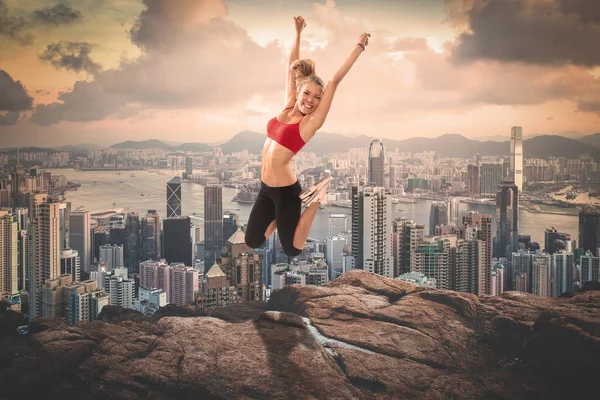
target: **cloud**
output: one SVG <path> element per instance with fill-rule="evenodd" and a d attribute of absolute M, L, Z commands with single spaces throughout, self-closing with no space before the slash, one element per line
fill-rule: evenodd
<path fill-rule="evenodd" d="M 2 126 L 15 125 L 18 121 L 18 117 L 19 119 L 20 112 L 16 111 L 10 111 L 3 114 L 5 115 L 0 115 L 0 126 Z"/>
<path fill-rule="evenodd" d="M 163 0 L 142 0 L 147 8 L 141 13 L 130 33 L 132 41 L 140 47 L 148 49 L 156 49 L 174 45 L 182 40 L 195 36 L 193 32 L 213 18 L 224 18 L 227 14 L 227 8 L 221 0 L 179 0 L 175 2 L 170 2 Z"/>
<path fill-rule="evenodd" d="M 246 31 L 223 17 L 226 7 L 219 1 L 187 1 L 146 0 L 147 9 L 141 13 L 135 28 L 131 33 L 131 39 L 144 50 L 143 56 L 133 62 L 126 62 L 118 68 L 98 72 L 90 82 L 78 81 L 71 91 L 59 95 L 58 101 L 44 105 L 38 105 L 31 119 L 34 123 L 48 125 L 64 121 L 93 121 L 108 118 L 127 118 L 137 114 L 142 109 L 179 109 L 220 106 L 229 107 L 242 104 L 254 95 L 257 90 L 268 93 L 283 90 L 283 79 L 275 81 L 271 78 L 284 70 L 283 61 L 279 47 L 275 44 L 264 47 L 259 46 L 250 39 Z"/>
<path fill-rule="evenodd" d="M 28 95 L 26 90 L 23 86 L 20 81 L 14 81 L 8 73 L 1 69 L 0 70 L 0 111 L 22 111 L 31 109 L 33 104 L 33 99 Z"/>
<path fill-rule="evenodd" d="M 546 65 L 558 65 L 571 64 L 588 67 L 600 65 L 600 53 L 597 46 L 600 41 L 600 7 L 596 0 L 471 0 L 463 3 L 462 14 L 456 11 L 457 1 L 447 2 L 450 9 L 449 16 L 460 23 L 465 17 L 468 22 L 468 30 L 460 34 L 453 52 L 453 61 L 458 62 L 471 62 L 477 60 L 496 60 L 504 62 L 519 62 Z"/>
<path fill-rule="evenodd" d="M 77 72 L 85 71 L 90 74 L 94 75 L 100 72 L 102 67 L 91 59 L 89 55 L 91 49 L 91 45 L 85 42 L 73 42 L 67 41 L 65 42 L 49 44 L 46 49 L 39 57 L 43 60 L 48 61 L 57 68 L 65 68 Z"/>
<path fill-rule="evenodd" d="M 28 25 L 26 21 L 23 17 L 10 15 L 9 11 L 3 0 L 0 0 L 0 36 L 4 36 L 23 44 L 30 44 L 33 39 L 32 35 L 24 32 Z"/>
<path fill-rule="evenodd" d="M 59 4 L 53 7 L 36 10 L 32 13 L 32 18 L 35 22 L 45 24 L 57 26 L 60 25 L 66 25 L 81 21 L 83 17 L 80 11 L 75 10 L 64 4 Z"/>
<path fill-rule="evenodd" d="M 405 38 L 397 39 L 391 46 L 391 50 L 394 51 L 404 52 L 405 51 L 414 51 L 427 50 L 429 47 L 426 39 L 417 37 L 409 37 Z"/>
<path fill-rule="evenodd" d="M 592 112 L 600 115 L 600 88 L 596 87 L 597 90 L 591 93 L 587 93 L 577 98 L 578 108 L 581 111 L 588 112 Z"/>

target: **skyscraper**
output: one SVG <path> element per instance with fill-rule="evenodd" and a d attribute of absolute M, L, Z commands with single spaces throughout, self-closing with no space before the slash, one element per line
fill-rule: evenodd
<path fill-rule="evenodd" d="M 346 223 L 347 218 L 346 214 L 330 214 L 329 219 L 329 237 L 335 236 L 347 230 Z"/>
<path fill-rule="evenodd" d="M 392 223 L 391 198 L 385 194 L 383 187 L 366 187 L 363 191 L 359 193 L 362 198 L 363 207 L 360 211 L 363 216 L 363 226 L 364 238 L 367 240 L 362 240 L 362 268 L 366 270 L 386 277 L 393 278 L 392 242 L 391 225 Z"/>
<path fill-rule="evenodd" d="M 160 250 L 161 245 L 160 234 L 161 231 L 160 226 L 160 218 L 156 210 L 148 210 L 146 216 L 142 218 L 141 227 L 141 243 L 142 261 L 150 260 L 160 260 L 161 248 Z"/>
<path fill-rule="evenodd" d="M 352 186 L 351 189 L 352 213 L 352 255 L 354 258 L 354 263 L 356 269 L 363 269 L 363 250 L 364 232 L 363 228 L 364 224 L 363 201 L 359 186 Z"/>
<path fill-rule="evenodd" d="M 222 185 L 218 184 L 209 184 L 204 187 L 204 234 L 205 250 L 204 259 L 206 272 L 215 262 L 216 258 L 220 256 L 223 248 L 223 218 L 222 195 Z"/>
<path fill-rule="evenodd" d="M 124 250 L 122 245 L 118 245 L 104 244 L 99 247 L 99 260 L 106 262 L 108 269 L 108 273 L 116 268 L 122 268 L 124 265 Z"/>
<path fill-rule="evenodd" d="M 397 171 L 396 167 L 392 166 L 390 166 L 389 169 L 389 188 L 392 188 L 390 189 L 396 188 L 397 172 Z"/>
<path fill-rule="evenodd" d="M 378 139 L 376 139 L 371 142 L 369 149 L 369 184 L 375 186 L 380 187 L 384 187 L 384 181 L 385 161 L 384 148 L 382 142 Z"/>
<path fill-rule="evenodd" d="M 226 212 L 223 216 L 223 238 L 224 244 L 238 229 L 238 215 L 232 212 Z"/>
<path fill-rule="evenodd" d="M 523 142 L 522 127 L 515 126 L 511 128 L 511 137 L 510 160 L 510 176 L 517 187 L 520 193 L 523 189 Z"/>
<path fill-rule="evenodd" d="M 73 282 L 80 282 L 80 258 L 77 250 L 69 249 L 62 249 L 60 255 L 61 268 L 60 275 L 63 275 L 67 274 L 71 276 Z"/>
<path fill-rule="evenodd" d="M 191 226 L 191 221 L 189 216 L 185 216 L 183 217 L 171 217 L 163 220 L 164 250 L 164 257 L 168 263 L 172 263 L 176 262 L 185 264 L 185 266 L 192 266 L 192 249 Z"/>
<path fill-rule="evenodd" d="M 0 295 L 5 293 L 10 295 L 18 292 L 18 224 L 13 215 L 7 211 L 0 210 Z"/>
<path fill-rule="evenodd" d="M 579 214 L 579 246 L 587 251 L 590 251 L 593 255 L 600 256 L 597 249 L 600 247 L 600 212 L 596 209 L 590 206 L 584 206 Z"/>
<path fill-rule="evenodd" d="M 175 216 L 182 216 L 182 207 L 181 184 L 181 179 L 178 177 L 173 177 L 167 184 L 167 218 Z"/>
<path fill-rule="evenodd" d="M 501 181 L 496 199 L 498 225 L 497 223 L 496 248 L 496 258 L 505 257 L 510 258 L 512 252 L 518 251 L 518 196 L 519 190 L 516 184 L 509 179 Z M 513 290 L 513 288 L 509 287 L 505 290 Z"/>
<path fill-rule="evenodd" d="M 494 197 L 496 193 L 498 185 L 503 179 L 503 163 L 485 163 L 480 165 L 480 193 L 482 197 Z"/>
<path fill-rule="evenodd" d="M 430 211 L 429 228 L 429 235 L 434 235 L 435 231 L 435 225 L 448 225 L 447 214 L 447 204 L 444 202 L 432 202 Z"/>
<path fill-rule="evenodd" d="M 467 180 L 466 184 L 467 188 L 468 195 L 476 196 L 480 195 L 480 167 L 476 165 L 469 164 L 467 168 Z"/>
<path fill-rule="evenodd" d="M 81 269 L 89 274 L 92 256 L 91 239 L 91 226 L 90 213 L 87 211 L 75 211 L 70 214 L 69 231 L 70 248 L 77 251 L 80 259 Z"/>
<path fill-rule="evenodd" d="M 130 272 L 138 272 L 139 270 L 140 255 L 141 251 L 140 229 L 140 221 L 139 214 L 134 212 L 129 212 L 127 215 L 126 230 L 126 239 L 124 249 L 125 265 Z"/>
<path fill-rule="evenodd" d="M 484 251 L 478 250 L 479 254 L 484 254 L 483 262 L 479 264 L 476 279 L 477 283 L 475 292 L 479 295 L 485 294 L 489 295 L 493 292 L 491 280 L 493 252 L 492 217 L 490 214 L 480 214 L 472 211 L 462 213 L 462 228 L 465 235 L 464 239 L 469 240 L 477 240 L 483 243 Z M 469 237 L 469 232 L 473 233 L 473 237 Z"/>

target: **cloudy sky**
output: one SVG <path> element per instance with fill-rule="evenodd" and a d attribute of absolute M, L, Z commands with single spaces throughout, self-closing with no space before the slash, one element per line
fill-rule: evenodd
<path fill-rule="evenodd" d="M 293 15 L 303 15 L 307 21 L 300 56 L 315 59 L 318 73 L 326 83 L 354 46 L 361 31 L 372 32 L 371 43 L 341 84 L 322 131 L 400 139 L 417 136 L 434 137 L 447 133 L 459 133 L 471 138 L 510 134 L 510 126 L 523 125 L 524 134 L 576 131 L 586 134 L 600 132 L 600 2 L 594 0 L 143 0 L 0 0 L 0 147 L 34 145 L 44 146 L 85 143 L 110 144 L 125 140 L 160 139 L 181 142 L 212 142 L 224 140 L 243 130 L 265 132 L 267 121 L 283 108 L 286 60 L 294 36 Z"/>

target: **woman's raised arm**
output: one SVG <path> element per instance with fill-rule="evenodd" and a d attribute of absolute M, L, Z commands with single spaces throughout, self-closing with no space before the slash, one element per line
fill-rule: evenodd
<path fill-rule="evenodd" d="M 306 27 L 306 23 L 303 17 L 299 16 L 295 16 L 294 19 L 296 34 L 294 43 L 286 67 L 287 69 L 286 74 L 285 107 L 293 106 L 296 99 L 296 87 L 295 78 L 296 80 L 295 72 L 290 69 L 291 64 L 295 61 L 299 59 L 300 54 L 300 39 L 302 30 Z"/>
<path fill-rule="evenodd" d="M 324 123 L 330 108 L 336 90 L 339 84 L 368 45 L 370 34 L 365 32 L 359 36 L 358 41 L 340 68 L 336 72 L 328 82 L 321 100 L 315 111 L 311 114 L 305 124 L 308 130 L 312 132 L 310 138 Z"/>

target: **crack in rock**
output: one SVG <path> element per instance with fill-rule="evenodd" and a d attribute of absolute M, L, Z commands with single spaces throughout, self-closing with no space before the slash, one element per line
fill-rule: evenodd
<path fill-rule="evenodd" d="M 313 337 L 331 354 L 336 353 L 330 347 L 330 345 L 336 345 L 342 347 L 359 351 L 370 354 L 378 354 L 374 352 L 342 341 L 334 339 L 329 338 L 323 335 L 319 332 L 317 328 L 312 325 L 310 319 L 306 317 L 302 317 L 303 322 Z"/>

